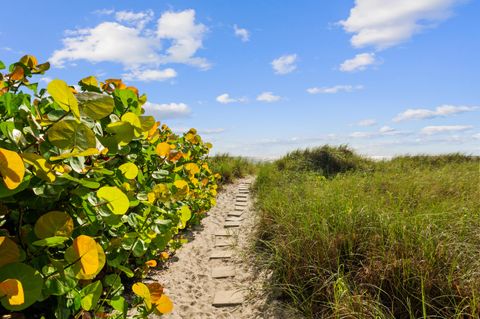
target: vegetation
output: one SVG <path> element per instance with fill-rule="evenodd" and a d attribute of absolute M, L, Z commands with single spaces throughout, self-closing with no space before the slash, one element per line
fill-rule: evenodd
<path fill-rule="evenodd" d="M 258 164 L 254 163 L 253 161 L 243 157 L 232 156 L 228 154 L 217 154 L 216 156 L 210 157 L 208 161 L 213 172 L 218 173 L 221 177 L 220 184 L 225 184 L 232 183 L 235 179 L 244 177 L 248 175 L 252 175 L 256 172 Z"/>
<path fill-rule="evenodd" d="M 0 77 L 0 315 L 15 312 L 25 318 L 126 318 L 128 308 L 138 306 L 138 317 L 145 317 L 151 313 L 163 314 L 172 310 L 172 303 L 159 284 L 145 284 L 135 281 L 143 276 L 149 268 L 165 260 L 182 243 L 181 230 L 199 221 L 215 202 L 217 176 L 210 171 L 206 158 L 211 145 L 203 142 L 193 129 L 179 137 L 151 116 L 144 116 L 142 106 L 147 100 L 135 87 L 127 87 L 121 80 L 111 79 L 99 84 L 92 76 L 80 80 L 78 90 L 57 79 L 50 82 L 45 90 L 29 81 L 34 74 L 43 74 L 49 67 L 48 63 L 38 64 L 34 56 L 24 56 L 20 61 L 11 65 Z M 131 290 L 136 295 L 135 300 L 126 301 L 124 295 Z M 6 66 L 0 62 L 0 70 Z"/>
<path fill-rule="evenodd" d="M 480 239 L 478 232 L 480 221 L 479 158 L 455 154 L 440 156 L 411 156 L 395 158 L 389 161 L 373 162 L 359 156 L 347 148 L 325 147 L 311 150 L 294 152 L 259 171 L 256 186 L 260 214 L 259 245 L 268 264 L 274 271 L 274 286 L 281 291 L 283 296 L 310 318 L 478 318 L 480 314 Z"/>

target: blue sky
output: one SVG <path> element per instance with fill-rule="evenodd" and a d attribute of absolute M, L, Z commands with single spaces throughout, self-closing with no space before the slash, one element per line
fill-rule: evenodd
<path fill-rule="evenodd" d="M 294 149 L 324 144 L 348 144 L 363 154 L 374 156 L 389 156 L 399 154 L 461 152 L 480 154 L 480 58 L 480 38 L 479 1 L 444 0 L 264 1 L 215 1 L 17 1 L 5 2 L 0 26 L 0 59 L 9 64 L 27 53 L 36 55 L 40 61 L 50 60 L 52 68 L 40 81 L 44 85 L 52 78 L 62 78 L 71 84 L 88 75 L 95 75 L 100 79 L 121 77 L 148 95 L 147 111 L 177 131 L 197 128 L 205 140 L 213 142 L 214 151 L 263 158 L 274 158 Z"/>

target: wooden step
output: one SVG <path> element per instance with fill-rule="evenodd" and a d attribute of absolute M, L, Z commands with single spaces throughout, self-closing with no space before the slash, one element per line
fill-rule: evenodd
<path fill-rule="evenodd" d="M 233 252 L 231 251 L 226 251 L 219 250 L 212 252 L 210 256 L 210 259 L 228 259 L 232 257 L 233 256 Z"/>
<path fill-rule="evenodd" d="M 238 227 L 240 226 L 240 222 L 227 221 L 226 223 L 225 221 L 224 227 L 227 228 Z"/>
<path fill-rule="evenodd" d="M 215 292 L 214 299 L 212 305 L 216 307 L 221 307 L 234 306 L 239 305 L 243 303 L 245 298 L 243 292 L 236 290 L 221 290 Z"/>
<path fill-rule="evenodd" d="M 221 278 L 234 277 L 235 275 L 235 268 L 228 266 L 224 266 L 226 267 L 216 267 L 212 269 L 212 278 Z"/>

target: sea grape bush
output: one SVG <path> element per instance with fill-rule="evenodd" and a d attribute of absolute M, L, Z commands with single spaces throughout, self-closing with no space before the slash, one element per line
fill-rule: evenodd
<path fill-rule="evenodd" d="M 172 303 L 159 283 L 144 284 L 139 281 L 149 268 L 167 260 L 170 252 L 180 246 L 183 240 L 178 232 L 187 226 L 198 222 L 215 203 L 218 176 L 209 169 L 206 158 L 211 145 L 203 142 L 194 128 L 180 137 L 150 116 L 142 115 L 146 96 L 115 78 L 99 83 L 93 75 L 80 80 L 77 86 L 70 86 L 62 80 L 52 80 L 44 90 L 30 80 L 35 74 L 42 74 L 49 69 L 48 63 L 39 64 L 34 56 L 24 56 L 0 76 L 0 314 L 18 313 L 27 318 L 125 318 L 130 308 L 137 306 L 138 317 L 145 317 L 152 313 L 161 314 L 171 311 Z M 134 296 L 127 303 L 125 296 Z M 6 68 L 0 60 L 0 69 Z"/>

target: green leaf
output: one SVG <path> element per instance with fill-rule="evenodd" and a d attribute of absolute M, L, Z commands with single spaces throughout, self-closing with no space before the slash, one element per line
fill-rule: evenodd
<path fill-rule="evenodd" d="M 93 132 L 88 126 L 82 123 L 78 123 L 74 120 L 63 120 L 56 123 L 49 129 L 48 133 L 48 139 L 53 145 L 62 149 L 67 149 L 76 147 L 82 150 L 85 150 L 89 148 L 95 148 L 96 144 L 95 134 Z"/>
<path fill-rule="evenodd" d="M 80 291 L 81 299 L 81 308 L 87 311 L 91 310 L 98 302 L 100 298 L 103 288 L 101 281 L 100 282 L 99 280 L 86 286 Z"/>
<path fill-rule="evenodd" d="M 86 92 L 82 93 L 78 93 L 76 96 L 80 102 L 80 112 L 95 120 L 99 120 L 111 114 L 114 108 L 114 102 L 113 98 L 107 95 L 102 94 L 93 92 Z"/>
<path fill-rule="evenodd" d="M 74 226 L 72 218 L 66 213 L 62 211 L 51 211 L 41 216 L 36 222 L 34 227 L 34 231 L 36 236 L 41 239 L 50 238 L 56 236 L 60 236 L 61 238 L 68 237 L 72 234 Z"/>
<path fill-rule="evenodd" d="M 129 206 L 129 200 L 127 196 L 117 187 L 104 186 L 100 188 L 97 192 L 97 197 L 105 202 L 107 206 L 111 212 L 117 215 L 121 215 L 125 214 L 128 210 Z"/>
<path fill-rule="evenodd" d="M 135 93 L 129 90 L 125 89 L 116 89 L 113 94 L 115 103 L 115 107 L 117 111 L 121 114 L 125 113 L 125 110 L 129 109 L 128 110 L 133 112 L 138 115 L 139 115 L 139 113 L 138 109 L 142 109 L 139 106 L 138 99 Z"/>
<path fill-rule="evenodd" d="M 72 91 L 65 81 L 55 79 L 48 84 L 47 89 L 48 92 L 59 106 L 66 111 L 71 111 L 75 117 L 80 118 L 80 115 L 78 107 L 78 103 Z"/>
<path fill-rule="evenodd" d="M 180 210 L 179 211 L 180 219 L 181 223 L 181 227 L 178 228 L 182 229 L 185 228 L 188 221 L 191 217 L 192 216 L 190 208 L 187 206 L 182 206 Z"/>
<path fill-rule="evenodd" d="M 63 174 L 58 178 L 63 178 L 77 183 L 85 187 L 92 189 L 97 189 L 100 187 L 100 183 L 91 180 L 87 178 L 78 179 L 69 175 L 70 174 Z"/>
<path fill-rule="evenodd" d="M 6 187 L 3 183 L 0 183 L 0 198 L 3 198 L 12 196 L 26 189 L 29 185 L 31 179 L 31 175 L 26 175 L 21 183 L 15 189 L 11 190 Z"/>
<path fill-rule="evenodd" d="M 141 238 L 137 239 L 132 248 L 133 255 L 137 257 L 143 256 L 147 250 L 148 246 Z"/>
<path fill-rule="evenodd" d="M 69 276 L 58 274 L 49 277 L 45 281 L 45 287 L 47 292 L 52 295 L 59 296 L 66 294 L 77 286 L 77 280 L 74 278 Z"/>
<path fill-rule="evenodd" d="M 122 313 L 122 314 L 126 314 L 127 304 L 124 298 L 120 296 L 116 296 L 109 301 L 109 304 L 116 310 Z"/>
<path fill-rule="evenodd" d="M 138 168 L 134 163 L 128 162 L 119 166 L 119 168 L 118 168 L 127 179 L 135 179 L 138 174 Z"/>
<path fill-rule="evenodd" d="M 11 263 L 0 268 L 0 283 L 7 279 L 15 279 L 21 282 L 24 292 L 24 304 L 13 306 L 9 305 L 7 298 L 0 298 L 1 305 L 8 310 L 15 311 L 19 311 L 27 308 L 40 299 L 43 285 L 42 275 L 32 267 L 22 263 Z"/>
<path fill-rule="evenodd" d="M 50 237 L 35 241 L 32 244 L 36 246 L 47 247 L 52 247 L 62 245 L 65 241 L 69 239 L 68 237 L 58 236 L 52 236 L 54 237 Z"/>
<path fill-rule="evenodd" d="M 0 70 L 5 69 L 5 65 L 0 59 Z"/>
<path fill-rule="evenodd" d="M 98 82 L 96 78 L 93 76 L 88 76 L 79 81 L 78 83 L 82 90 L 87 91 L 102 93 L 98 86 Z"/>
<path fill-rule="evenodd" d="M 133 139 L 135 135 L 135 131 L 133 126 L 129 123 L 124 121 L 119 121 L 117 122 L 111 123 L 107 125 L 106 132 L 113 134 L 116 143 L 122 146 L 127 144 Z"/>

